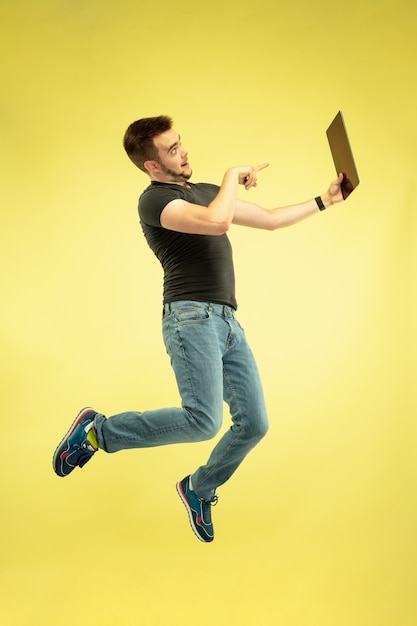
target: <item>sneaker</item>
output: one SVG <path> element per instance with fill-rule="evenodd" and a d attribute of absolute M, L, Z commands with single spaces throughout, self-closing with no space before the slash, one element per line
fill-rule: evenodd
<path fill-rule="evenodd" d="M 71 473 L 76 466 L 83 467 L 92 457 L 97 450 L 87 438 L 88 433 L 93 426 L 93 420 L 97 413 L 92 408 L 88 407 L 80 411 L 67 433 L 55 451 L 53 458 L 53 466 L 54 470 L 58 476 L 64 477 Z"/>
<path fill-rule="evenodd" d="M 198 539 L 204 542 L 212 542 L 214 538 L 214 531 L 211 519 L 211 506 L 217 503 L 218 498 L 214 495 L 210 500 L 205 500 L 198 497 L 190 487 L 190 477 L 189 476 L 178 482 L 176 486 L 178 493 L 188 512 L 189 520 L 192 528 Z"/>

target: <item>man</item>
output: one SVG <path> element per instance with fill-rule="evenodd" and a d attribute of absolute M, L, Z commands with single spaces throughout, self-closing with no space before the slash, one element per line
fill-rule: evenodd
<path fill-rule="evenodd" d="M 176 378 L 183 406 L 140 412 L 126 412 L 108 418 L 89 407 L 80 412 L 54 454 L 53 465 L 58 476 L 67 476 L 76 466 L 83 467 L 99 448 L 109 452 L 130 448 L 139 448 L 206 440 L 218 434 L 222 422 L 223 400 L 229 405 L 232 422 L 230 429 L 219 440 L 206 463 L 177 484 L 177 491 L 187 510 L 192 529 L 200 540 L 210 543 L 214 537 L 210 506 L 217 502 L 216 489 L 230 478 L 248 453 L 266 434 L 268 426 L 262 386 L 255 360 L 235 315 L 237 307 L 232 252 L 227 232 L 232 224 L 272 230 L 298 222 L 343 199 L 341 190 L 343 175 L 339 176 L 322 196 L 296 205 L 269 210 L 237 198 L 239 184 L 247 190 L 257 185 L 257 173 L 268 165 L 233 167 L 227 170 L 220 185 L 189 183 L 192 173 L 187 153 L 168 116 L 140 119 L 131 124 L 125 133 L 124 147 L 132 162 L 149 176 L 151 182 L 139 199 L 139 215 L 144 237 L 164 268 L 163 317 L 163 338 Z"/>

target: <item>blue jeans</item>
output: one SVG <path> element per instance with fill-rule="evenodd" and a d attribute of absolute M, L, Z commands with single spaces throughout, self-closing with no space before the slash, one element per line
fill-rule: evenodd
<path fill-rule="evenodd" d="M 108 452 L 114 452 L 129 448 L 144 448 L 177 443 L 204 441 L 214 437 L 222 426 L 224 400 L 229 406 L 232 422 L 231 428 L 221 437 L 205 465 L 198 468 L 192 475 L 193 488 L 200 498 L 210 499 L 216 488 L 228 480 L 249 452 L 267 432 L 268 424 L 262 387 L 257 367 L 243 330 L 236 319 L 234 310 L 228 306 L 192 301 L 178 301 L 164 306 L 163 335 L 165 346 L 175 373 L 183 408 L 166 408 L 141 412 L 126 412 L 106 418 L 100 414 L 95 417 L 95 427 L 100 448 Z"/>

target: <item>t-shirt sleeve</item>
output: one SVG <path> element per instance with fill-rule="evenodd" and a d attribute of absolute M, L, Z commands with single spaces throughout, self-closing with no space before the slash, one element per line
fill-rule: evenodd
<path fill-rule="evenodd" d="M 161 227 L 160 221 L 160 217 L 163 210 L 168 203 L 175 199 L 182 198 L 183 196 L 180 189 L 173 189 L 170 187 L 164 187 L 160 187 L 150 188 L 143 193 L 139 200 L 139 205 L 138 209 L 140 218 L 143 223 L 155 227 Z"/>

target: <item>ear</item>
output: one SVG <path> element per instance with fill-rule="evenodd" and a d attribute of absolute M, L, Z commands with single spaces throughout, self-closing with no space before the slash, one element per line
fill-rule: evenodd
<path fill-rule="evenodd" d="M 158 163 L 156 161 L 150 160 L 148 160 L 144 162 L 144 167 L 149 174 L 152 174 L 158 171 L 159 167 Z"/>

